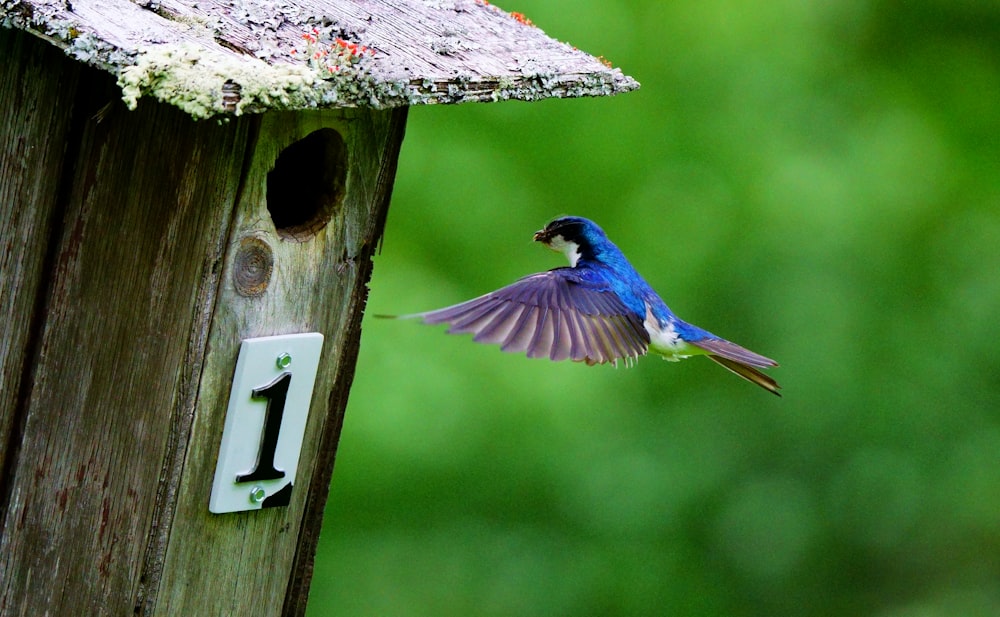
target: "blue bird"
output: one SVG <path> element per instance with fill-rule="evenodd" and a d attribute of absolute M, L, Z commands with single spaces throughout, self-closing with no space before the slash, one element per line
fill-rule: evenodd
<path fill-rule="evenodd" d="M 567 256 L 571 265 L 527 276 L 508 286 L 474 299 L 442 309 L 405 316 L 422 319 L 427 324 L 449 323 L 448 333 L 472 333 L 476 342 L 500 345 L 504 352 L 526 352 L 528 357 L 547 357 L 555 361 L 568 359 L 593 365 L 622 360 L 628 364 L 651 350 L 670 362 L 702 354 L 743 378 L 779 396 L 779 386 L 774 379 L 758 370 L 779 366 L 775 361 L 744 348 L 678 318 L 632 266 L 621 251 L 596 223 L 581 217 L 568 216 L 555 219 L 534 235 L 534 239 Z"/>

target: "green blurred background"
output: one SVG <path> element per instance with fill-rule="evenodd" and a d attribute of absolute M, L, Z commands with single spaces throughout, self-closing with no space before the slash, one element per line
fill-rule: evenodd
<path fill-rule="evenodd" d="M 483 294 L 527 274 L 564 264 L 561 256 L 531 242 L 531 234 L 559 213 L 595 218 L 678 315 L 781 362 L 772 373 L 785 388 L 780 400 L 700 358 L 674 364 L 647 357 L 628 370 L 531 360 L 413 323 L 365 319 L 361 356 L 345 422 L 307 614 L 392 617 L 589 615 L 950 617 L 1000 615 L 1000 68 L 1000 4 L 994 0 L 777 2 L 624 0 L 500 0 L 504 9 L 523 12 L 550 35 L 607 58 L 643 84 L 641 90 L 615 98 L 412 108 L 381 257 L 377 257 L 367 312 L 400 314 L 437 308 Z"/>

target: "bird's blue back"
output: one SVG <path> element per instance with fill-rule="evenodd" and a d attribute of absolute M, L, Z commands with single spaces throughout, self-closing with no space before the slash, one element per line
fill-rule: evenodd
<path fill-rule="evenodd" d="M 606 286 L 618 295 L 628 308 L 636 313 L 641 319 L 645 319 L 647 302 L 655 318 L 659 320 L 661 325 L 671 324 L 682 339 L 689 341 L 696 341 L 708 338 L 714 339 L 719 338 L 709 332 L 679 319 L 631 264 L 620 249 L 609 239 L 600 227 L 591 221 L 580 217 L 583 227 L 581 250 L 581 256 L 575 267 L 584 284 Z"/>

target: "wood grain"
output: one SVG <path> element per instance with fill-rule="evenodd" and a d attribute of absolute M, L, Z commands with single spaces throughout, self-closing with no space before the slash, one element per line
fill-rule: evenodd
<path fill-rule="evenodd" d="M 186 393 L 199 378 L 196 359 L 204 350 L 190 348 L 211 317 L 204 304 L 214 295 L 241 171 L 248 124 L 197 125 L 177 110 L 159 104 L 143 106 L 135 113 L 113 112 L 98 120 L 94 113 L 116 96 L 113 79 L 93 70 L 82 71 L 71 123 L 79 127 L 78 146 L 70 150 L 64 173 L 48 180 L 65 199 L 59 221 L 51 218 L 52 257 L 38 281 L 45 286 L 37 338 L 32 341 L 30 380 L 20 384 L 22 430 L 3 448 L 9 453 L 4 517 L 0 537 L 0 614 L 129 614 L 134 608 L 157 499 L 158 483 L 169 444 L 184 421 Z M 21 113 L 50 113 L 47 101 L 24 99 L 13 107 Z M 25 170 L 26 177 L 45 183 L 33 170 Z M 13 203 L 19 210 L 33 206 L 30 202 Z M 30 41 L 35 54 L 41 43 Z"/>
<path fill-rule="evenodd" d="M 382 235 L 396 173 L 396 165 L 405 130 L 407 108 L 400 108 L 392 112 L 386 135 L 385 148 L 371 194 L 376 206 L 369 220 L 365 236 L 374 240 L 365 246 L 362 258 L 354 260 L 353 265 L 357 270 L 350 300 L 351 304 L 350 315 L 358 316 L 346 324 L 346 330 L 343 334 L 343 345 L 333 384 L 326 401 L 328 419 L 319 440 L 315 469 L 311 481 L 291 575 L 282 614 L 287 617 L 305 615 L 309 589 L 312 579 L 314 559 L 323 522 L 323 515 L 330 488 L 339 440 L 360 346 L 361 332 L 361 319 L 368 297 L 368 282 L 371 278 L 373 263 L 371 259 Z"/>
<path fill-rule="evenodd" d="M 34 317 L 44 297 L 44 273 L 53 219 L 61 215 L 61 183 L 68 146 L 76 141 L 72 119 L 75 106 L 71 95 L 83 66 L 60 61 L 60 53 L 53 47 L 43 47 L 26 34 L 8 30 L 0 31 L 0 105 L 5 112 L 0 119 L 0 282 L 0 444 L 9 444 L 11 431 L 19 432 L 19 394 L 22 380 L 30 378 L 30 344 L 41 323 Z M 17 453 L 6 447 L 0 457 L 0 486 L 6 487 L 6 461 Z M 0 494 L 0 524 L 3 518 L 2 505 L 10 497 L 5 489 Z"/>
<path fill-rule="evenodd" d="M 188 345 L 207 324 L 199 302 L 215 284 L 215 269 L 228 221 L 227 200 L 231 203 L 241 165 L 237 155 L 246 129 L 238 125 L 194 128 L 184 115 L 160 105 L 86 131 L 51 284 L 31 387 L 25 406 L 25 423 L 0 546 L 4 575 L 0 609 L 16 600 L 58 614 L 73 614 L 81 605 L 101 607 L 114 615 L 132 611 L 154 512 L 159 477 L 168 445 L 186 413 L 184 392 L 198 378 Z"/>

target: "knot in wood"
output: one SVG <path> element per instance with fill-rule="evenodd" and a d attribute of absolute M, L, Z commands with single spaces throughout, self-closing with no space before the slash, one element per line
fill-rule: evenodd
<path fill-rule="evenodd" d="M 249 297 L 259 296 L 266 292 L 272 274 L 274 260 L 272 248 L 261 239 L 254 237 L 247 237 L 242 239 L 234 259 L 233 270 L 233 278 L 236 291 L 241 295 Z"/>

